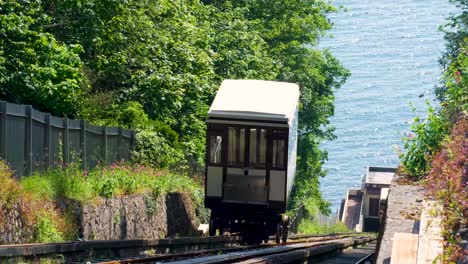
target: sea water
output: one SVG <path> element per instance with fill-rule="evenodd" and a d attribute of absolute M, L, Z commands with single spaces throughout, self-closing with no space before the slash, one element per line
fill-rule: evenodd
<path fill-rule="evenodd" d="M 334 26 L 330 33 L 334 36 L 321 40 L 320 48 L 328 48 L 352 74 L 343 87 L 336 91 L 335 115 L 332 119 L 332 124 L 336 129 L 337 139 L 323 144 L 322 149 L 327 150 L 329 155 L 324 167 L 330 171 L 327 176 L 321 179 L 321 188 L 324 198 L 333 203 L 332 208 L 336 210 L 349 187 L 360 187 L 366 166 L 374 166 L 397 167 L 399 160 L 393 146 L 403 147 L 402 136 L 410 131 L 411 121 L 415 115 L 410 108 L 416 108 L 416 113 L 424 116 L 427 109 L 426 100 L 435 106 L 433 89 L 439 82 L 442 70 L 438 62 L 445 48 L 443 33 L 437 29 L 446 23 L 446 18 L 458 11 L 455 5 L 445 0 L 340 0 L 331 2 L 336 6 L 344 6 L 338 13 L 328 15 Z"/>

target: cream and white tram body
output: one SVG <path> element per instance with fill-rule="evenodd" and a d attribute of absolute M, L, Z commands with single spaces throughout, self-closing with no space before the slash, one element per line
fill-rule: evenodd
<path fill-rule="evenodd" d="M 209 110 L 207 120 L 207 132 L 205 186 L 205 206 L 211 209 L 210 235 L 226 232 L 241 232 L 245 234 L 247 242 L 256 243 L 267 240 L 269 235 L 276 235 L 277 242 L 287 240 L 288 220 L 284 214 L 294 179 L 296 166 L 297 132 L 299 92 L 299 86 L 293 83 L 255 80 L 226 80 L 223 81 Z"/>

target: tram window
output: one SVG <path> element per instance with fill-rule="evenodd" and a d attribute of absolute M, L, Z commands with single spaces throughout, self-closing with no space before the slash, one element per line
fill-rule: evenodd
<path fill-rule="evenodd" d="M 272 167 L 275 168 L 284 168 L 285 153 L 285 149 L 286 143 L 284 139 L 274 139 L 273 142 L 272 161 Z"/>
<path fill-rule="evenodd" d="M 266 129 L 250 129 L 250 138 L 249 159 L 250 165 L 254 166 L 255 167 L 264 167 L 266 162 L 266 142 L 267 142 L 266 138 L 267 136 Z"/>
<path fill-rule="evenodd" d="M 228 131 L 228 164 L 231 165 L 243 165 L 244 161 L 245 147 L 245 128 L 240 128 L 230 127 Z"/>
<path fill-rule="evenodd" d="M 210 148 L 210 152 L 209 159 L 210 163 L 215 164 L 219 164 L 223 161 L 221 160 L 222 146 L 222 137 L 213 135 L 214 136 L 210 136 L 209 146 Z"/>

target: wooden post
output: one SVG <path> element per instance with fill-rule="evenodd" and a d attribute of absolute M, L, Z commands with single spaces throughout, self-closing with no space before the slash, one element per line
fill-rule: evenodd
<path fill-rule="evenodd" d="M 80 140 L 81 144 L 81 152 L 82 166 L 83 170 L 86 170 L 87 166 L 86 153 L 86 120 L 81 120 Z"/>
<path fill-rule="evenodd" d="M 45 168 L 48 169 L 51 167 L 52 154 L 51 149 L 51 115 L 52 114 L 48 113 L 46 114 L 45 115 L 45 119 L 46 123 L 45 128 L 45 156 L 46 154 L 45 161 Z"/>
<path fill-rule="evenodd" d="M 1 129 L 0 136 L 1 134 L 0 143 L 0 151 L 1 157 L 3 160 L 7 160 L 7 136 L 8 138 L 7 131 L 8 131 L 7 126 L 8 113 L 7 112 L 7 102 L 1 102 L 0 108 L 1 116 Z"/>
<path fill-rule="evenodd" d="M 107 165 L 108 165 L 108 147 L 107 130 L 107 126 L 104 126 L 103 128 L 104 144 L 104 164 Z"/>
<path fill-rule="evenodd" d="M 26 146 L 26 175 L 31 175 L 32 173 L 33 166 L 32 161 L 33 163 L 32 142 L 32 112 L 33 110 L 31 105 L 27 105 L 26 108 L 26 121 L 25 125 L 26 129 L 26 134 L 25 132 L 26 140 L 25 142 Z"/>
<path fill-rule="evenodd" d="M 68 118 L 64 118 L 63 121 L 64 132 L 63 145 L 63 158 L 64 164 L 68 164 L 70 163 L 70 159 L 69 138 L 69 123 Z"/>

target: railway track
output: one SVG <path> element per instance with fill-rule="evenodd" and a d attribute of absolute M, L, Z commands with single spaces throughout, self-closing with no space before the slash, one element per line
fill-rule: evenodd
<path fill-rule="evenodd" d="M 231 236 L 201 237 L 171 238 L 154 240 L 137 239 L 131 240 L 96 241 L 82 241 L 42 244 L 0 245 L 0 263 L 6 262 L 27 261 L 38 262 L 44 259 L 51 260 L 55 263 L 138 263 L 173 262 L 181 261 L 185 263 L 202 258 L 202 263 L 206 263 L 208 257 L 214 263 L 224 263 L 241 261 L 240 256 L 251 258 L 268 257 L 273 258 L 275 254 L 290 254 L 312 247 L 318 255 L 351 246 L 357 245 L 359 241 L 363 240 L 375 239 L 373 235 L 358 233 L 342 233 L 340 234 L 306 235 L 291 235 L 287 243 L 280 245 L 272 243 L 249 246 L 241 244 L 242 239 L 239 235 Z M 222 256 L 228 259 L 223 260 L 215 256 Z"/>
<path fill-rule="evenodd" d="M 85 263 L 91 260 L 99 258 L 121 258 L 133 256 L 144 255 L 148 252 L 152 252 L 160 254 L 169 254 L 193 251 L 197 251 L 238 246 L 241 242 L 241 237 L 236 234 L 231 236 L 199 237 L 169 238 L 161 239 L 142 239 L 108 240 L 74 241 L 55 243 L 18 244 L 8 245 L 0 245 L 0 263 L 15 263 L 20 261 L 33 262 L 39 262 L 44 259 L 57 263 Z"/>
<path fill-rule="evenodd" d="M 240 246 L 221 249 L 196 251 L 177 254 L 163 254 L 145 257 L 130 258 L 115 260 L 98 261 L 94 263 L 107 264 L 147 263 L 158 263 L 163 262 L 179 264 L 186 263 L 199 264 L 206 263 L 288 263 L 308 261 L 311 257 L 316 257 L 318 260 L 324 256 L 338 252 L 348 248 L 372 242 L 376 239 L 374 235 L 349 234 L 333 235 L 300 235 L 292 236 L 292 239 L 282 245 L 278 245 L 271 243 L 252 246 Z M 371 245 L 367 251 L 360 250 L 358 253 L 359 261 L 370 256 L 374 252 Z M 345 263 L 365 263 L 363 262 L 342 262 Z"/>

